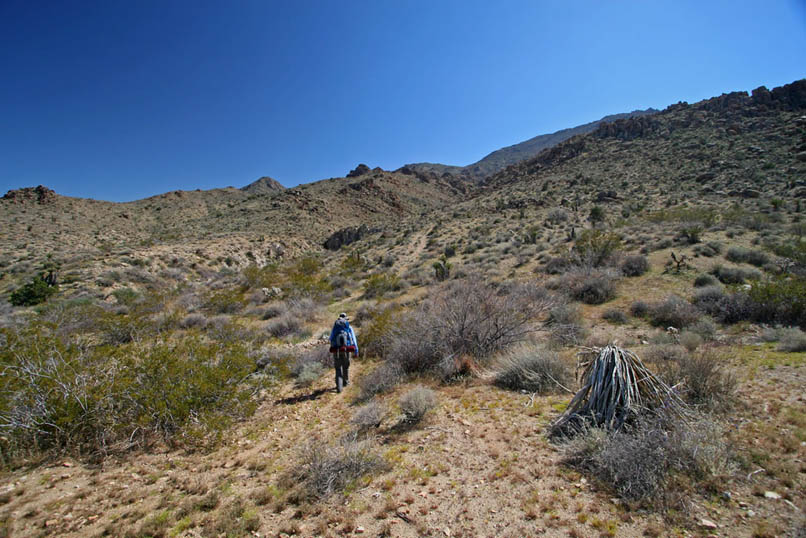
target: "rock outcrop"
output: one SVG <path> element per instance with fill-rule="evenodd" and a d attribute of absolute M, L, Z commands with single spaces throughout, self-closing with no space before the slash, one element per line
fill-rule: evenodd
<path fill-rule="evenodd" d="M 9 190 L 3 197 L 4 200 L 10 200 L 17 203 L 34 202 L 44 205 L 55 202 L 57 194 L 51 189 L 50 189 L 41 185 L 32 188 L 30 187 L 13 190 Z"/>

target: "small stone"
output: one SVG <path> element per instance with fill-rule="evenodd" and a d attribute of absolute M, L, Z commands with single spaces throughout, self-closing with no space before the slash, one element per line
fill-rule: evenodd
<path fill-rule="evenodd" d="M 775 492 L 771 491 L 765 491 L 764 496 L 765 498 L 772 499 L 781 499 L 781 495 Z"/>
<path fill-rule="evenodd" d="M 714 529 L 718 528 L 718 525 L 714 522 L 704 518 L 700 520 L 699 524 L 700 526 L 705 528 Z"/>
<path fill-rule="evenodd" d="M 727 501 L 729 501 L 732 499 L 732 495 L 730 491 L 723 491 L 722 494 L 722 498 Z"/>
<path fill-rule="evenodd" d="M 748 518 L 749 517 L 755 517 L 756 514 L 755 513 L 753 510 L 748 510 L 746 514 Z"/>
<path fill-rule="evenodd" d="M 359 526 L 355 529 L 355 533 L 360 534 L 364 533 L 365 532 L 365 528 L 361 526 Z"/>
<path fill-rule="evenodd" d="M 451 531 L 450 528 L 446 527 L 443 531 L 443 532 L 445 536 L 449 536 L 451 535 Z"/>
<path fill-rule="evenodd" d="M 61 464 L 65 467 L 73 467 L 74 464 L 72 462 L 66 461 Z"/>
<path fill-rule="evenodd" d="M 58 520 L 54 519 L 49 520 L 45 521 L 45 527 L 51 527 L 57 524 L 58 522 Z"/>

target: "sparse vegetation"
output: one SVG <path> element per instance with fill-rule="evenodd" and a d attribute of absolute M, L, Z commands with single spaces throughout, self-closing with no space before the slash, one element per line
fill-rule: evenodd
<path fill-rule="evenodd" d="M 403 395 L 399 401 L 399 406 L 404 418 L 405 422 L 411 425 L 419 423 L 425 416 L 430 411 L 437 405 L 437 397 L 433 390 L 423 386 L 418 385 Z"/>

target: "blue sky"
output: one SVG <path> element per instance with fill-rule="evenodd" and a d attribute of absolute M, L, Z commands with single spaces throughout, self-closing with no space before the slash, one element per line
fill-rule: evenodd
<path fill-rule="evenodd" d="M 266 174 L 288 186 L 344 175 L 359 162 L 390 169 L 421 161 L 468 165 L 495 149 L 614 113 L 703 99 L 723 92 L 781 85 L 806 76 L 806 1 L 776 1 L 499 1 L 314 1 L 102 0 L 94 1 L 0 0 L 0 191 L 43 183 L 61 194 L 117 201 L 132 200 L 171 190 L 242 186 Z"/>

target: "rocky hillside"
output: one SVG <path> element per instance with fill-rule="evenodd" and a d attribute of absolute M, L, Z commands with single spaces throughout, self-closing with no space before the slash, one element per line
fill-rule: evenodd
<path fill-rule="evenodd" d="M 494 151 L 475 163 L 465 166 L 454 166 L 431 163 L 417 163 L 406 165 L 406 168 L 419 173 L 430 173 L 441 177 L 445 173 L 476 183 L 480 182 L 491 175 L 510 165 L 535 156 L 544 150 L 551 148 L 564 141 L 574 136 L 591 132 L 598 128 L 600 124 L 613 122 L 619 120 L 653 114 L 658 111 L 651 108 L 646 110 L 638 110 L 631 112 L 606 116 L 602 119 L 574 127 L 560 130 L 553 133 L 539 135 L 520 143 L 502 148 Z"/>
<path fill-rule="evenodd" d="M 243 189 L 228 188 L 205 191 L 175 191 L 129 203 L 115 203 L 61 196 L 43 186 L 10 191 L 0 201 L 0 255 L 1 285 L 5 288 L 36 271 L 48 259 L 54 260 L 76 281 L 90 281 L 105 265 L 128 266 L 132 260 L 155 257 L 186 260 L 205 265 L 260 263 L 320 248 L 331 235 L 342 229 L 364 225 L 375 229 L 393 227 L 397 221 L 455 202 L 467 186 L 398 173 L 392 173 L 376 168 L 345 178 L 334 178 L 279 191 L 270 179 L 264 178 Z"/>

